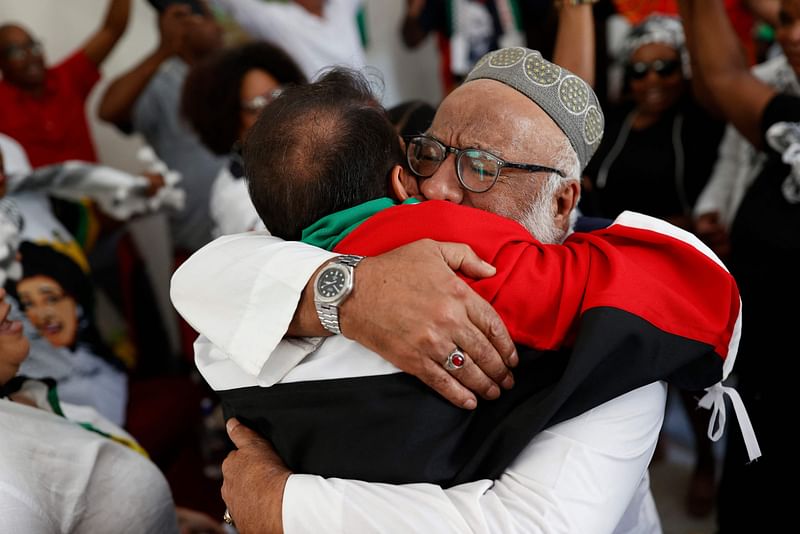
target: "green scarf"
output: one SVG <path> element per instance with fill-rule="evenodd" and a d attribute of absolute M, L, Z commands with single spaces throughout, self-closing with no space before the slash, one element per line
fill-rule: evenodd
<path fill-rule="evenodd" d="M 383 197 L 363 203 L 353 207 L 325 216 L 302 231 L 301 241 L 327 250 L 332 250 L 348 235 L 367 219 L 383 210 L 398 205 L 395 201 L 387 197 Z M 406 200 L 401 204 L 415 204 L 421 202 L 413 197 Z"/>

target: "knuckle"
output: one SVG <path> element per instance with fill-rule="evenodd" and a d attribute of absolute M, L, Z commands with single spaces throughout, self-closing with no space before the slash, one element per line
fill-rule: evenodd
<path fill-rule="evenodd" d="M 470 294 L 471 290 L 466 283 L 457 277 L 453 277 L 451 282 L 450 287 L 451 292 L 456 299 L 462 300 L 466 299 Z"/>

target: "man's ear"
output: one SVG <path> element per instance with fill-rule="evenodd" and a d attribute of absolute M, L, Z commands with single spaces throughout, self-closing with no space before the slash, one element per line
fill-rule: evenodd
<path fill-rule="evenodd" d="M 400 165 L 395 165 L 390 173 L 391 188 L 396 198 L 402 202 L 411 197 L 422 198 L 419 189 L 416 177 Z"/>
<path fill-rule="evenodd" d="M 565 229 L 569 229 L 570 221 L 570 215 L 577 205 L 580 198 L 580 182 L 572 180 L 563 186 L 561 190 L 554 200 L 556 204 L 555 217 L 554 219 L 557 226 Z"/>

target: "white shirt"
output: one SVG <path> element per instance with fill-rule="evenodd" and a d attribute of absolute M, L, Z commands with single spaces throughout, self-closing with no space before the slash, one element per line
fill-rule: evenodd
<path fill-rule="evenodd" d="M 0 533 L 115 533 L 119 534 L 178 533 L 173 501 L 165 478 L 154 464 L 135 451 L 43 409 L 37 408 L 0 398 L 0 520 Z M 129 437 L 125 432 L 99 417 L 89 408 L 62 404 L 62 408 L 67 415 L 119 436 Z"/>
<path fill-rule="evenodd" d="M 260 229 L 264 229 L 264 225 L 255 208 L 250 197 L 246 178 L 234 178 L 226 164 L 220 170 L 211 188 L 210 201 L 210 213 L 214 223 L 212 233 L 215 238 L 220 236 Z"/>
<path fill-rule="evenodd" d="M 286 534 L 323 532 L 338 533 L 474 533 L 533 534 L 537 533 L 638 534 L 662 532 L 650 491 L 647 470 L 662 422 L 667 387 L 661 383 L 645 386 L 538 434 L 497 481 L 483 480 L 444 490 L 432 484 L 390 485 L 303 475 L 291 475 L 284 490 L 283 521 Z"/>
<path fill-rule="evenodd" d="M 467 532 L 615 532 L 660 533 L 660 526 L 651 497 L 646 472 L 662 422 L 665 399 L 665 386 L 654 384 L 614 400 L 576 418 L 553 427 L 537 436 L 499 481 L 479 481 L 444 490 L 430 483 L 396 486 L 299 475 L 291 476 L 284 494 L 284 526 L 286 532 Z M 328 339 L 314 354 L 321 340 L 282 340 L 306 283 L 315 269 L 334 254 L 299 243 L 290 243 L 258 232 L 222 237 L 202 248 L 178 269 L 172 279 L 171 296 L 176 308 L 201 335 L 195 345 L 197 367 L 215 390 L 241 387 L 246 379 L 258 386 L 325 377 L 352 376 L 352 368 L 367 369 L 369 374 L 387 374 L 398 370 L 370 351 L 340 335 Z M 355 363 L 350 369 L 340 363 L 345 356 Z"/>
<path fill-rule="evenodd" d="M 323 68 L 338 65 L 361 69 L 366 63 L 356 19 L 356 15 L 362 0 L 326 0 L 321 18 L 294 2 L 265 2 L 258 0 L 213 0 L 221 7 L 254 38 L 267 41 L 281 48 L 296 62 L 307 78 L 311 81 Z"/>

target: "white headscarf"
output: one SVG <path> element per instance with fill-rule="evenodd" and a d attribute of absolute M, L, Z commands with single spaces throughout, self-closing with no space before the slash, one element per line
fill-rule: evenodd
<path fill-rule="evenodd" d="M 680 18 L 661 14 L 652 14 L 630 30 L 623 45 L 620 59 L 622 63 L 627 65 L 635 51 L 645 45 L 657 43 L 666 45 L 676 50 L 680 56 L 683 74 L 686 79 L 691 77 L 690 57 L 686 48 L 685 36 Z"/>

